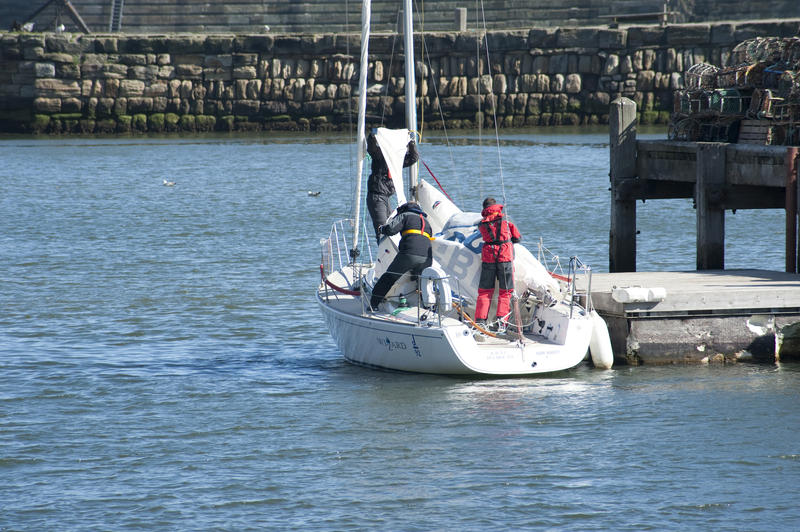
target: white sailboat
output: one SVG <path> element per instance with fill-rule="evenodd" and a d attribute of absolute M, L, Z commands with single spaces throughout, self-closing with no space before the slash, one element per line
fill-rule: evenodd
<path fill-rule="evenodd" d="M 573 257 L 567 275 L 555 278 L 525 247 L 515 243 L 515 297 L 507 331 L 499 333 L 479 327 L 473 320 L 480 269 L 480 234 L 477 227 L 481 215 L 461 211 L 446 195 L 416 175 L 416 163 L 409 171 L 409 196 L 427 213 L 435 238 L 432 242 L 434 264 L 413 281 L 407 273 L 394 286 L 376 312 L 368 304 L 372 287 L 396 254 L 399 235 L 383 238 L 376 251 L 371 247 L 372 236 L 366 237 L 360 221 L 361 182 L 364 156 L 370 2 L 365 0 L 362 7 L 361 73 L 359 82 L 358 151 L 354 219 L 335 221 L 328 237 L 322 240 L 321 280 L 315 295 L 331 334 L 346 360 L 359 365 L 383 369 L 435 374 L 530 375 L 569 370 L 583 361 L 592 343 L 592 359 L 598 367 L 610 367 L 613 359 L 605 323 L 591 308 L 590 294 L 576 292 L 576 275 L 591 275 L 591 270 Z M 376 134 L 395 184 L 399 205 L 406 201 L 402 175 L 402 162 L 410 130 L 416 130 L 415 87 L 411 0 L 404 0 L 406 119 L 408 130 L 378 129 Z"/>

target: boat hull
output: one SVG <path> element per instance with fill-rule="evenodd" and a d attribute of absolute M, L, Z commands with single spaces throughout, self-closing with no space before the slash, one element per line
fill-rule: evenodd
<path fill-rule="evenodd" d="M 321 290 L 316 296 L 331 335 L 347 361 L 369 367 L 408 372 L 459 375 L 531 375 L 563 371 L 578 365 L 585 358 L 592 332 L 592 321 L 589 315 L 570 318 L 564 316 L 564 322 L 548 329 L 554 340 L 541 335 L 538 342 L 529 335 L 521 342 L 516 339 L 499 339 L 475 334 L 473 329 L 453 318 L 444 318 L 440 327 L 438 320 L 419 323 L 395 321 L 387 314 L 357 314 L 342 309 L 354 307 L 356 303 L 344 301 L 341 297 L 333 301 L 326 301 Z"/>

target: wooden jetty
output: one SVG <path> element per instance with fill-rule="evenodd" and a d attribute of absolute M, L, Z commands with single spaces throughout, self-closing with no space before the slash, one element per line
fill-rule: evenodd
<path fill-rule="evenodd" d="M 772 361 L 800 358 L 800 276 L 798 272 L 798 186 L 798 148 L 711 142 L 637 141 L 635 102 L 623 97 L 610 104 L 610 157 L 611 213 L 608 274 L 594 274 L 591 289 L 593 303 L 609 325 L 616 362 L 659 364 L 739 359 L 743 356 Z M 697 223 L 697 272 L 636 272 L 636 201 L 668 198 L 694 198 Z M 786 271 L 724 270 L 725 210 L 779 208 L 786 210 Z"/>

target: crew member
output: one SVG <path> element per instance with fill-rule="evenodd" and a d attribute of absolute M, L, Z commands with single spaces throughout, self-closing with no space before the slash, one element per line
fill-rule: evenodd
<path fill-rule="evenodd" d="M 367 151 L 371 158 L 371 173 L 368 179 L 366 202 L 378 240 L 380 235 L 378 228 L 386 222 L 391 211 L 389 204 L 389 197 L 395 193 L 394 184 L 389 175 L 389 169 L 374 133 L 371 132 L 367 139 Z M 415 142 L 411 140 L 407 146 L 407 150 L 402 167 L 408 167 L 418 161 L 419 157 Z"/>
<path fill-rule="evenodd" d="M 510 302 L 514 287 L 513 270 L 514 251 L 513 244 L 521 241 L 521 235 L 516 226 L 505 218 L 502 204 L 498 204 L 494 198 L 488 197 L 483 201 L 482 219 L 478 226 L 483 238 L 483 243 L 481 255 L 482 267 L 479 284 L 475 315 L 478 325 L 485 327 L 492 298 L 494 294 L 495 279 L 499 282 L 498 301 L 496 313 L 498 321 L 497 328 L 501 330 L 505 329 L 505 321 L 510 311 Z"/>
<path fill-rule="evenodd" d="M 430 224 L 426 221 L 427 215 L 416 202 L 409 202 L 397 208 L 398 214 L 385 225 L 379 227 L 378 234 L 393 235 L 398 233 L 402 235 L 397 254 L 387 269 L 381 276 L 373 288 L 370 303 L 372 310 L 376 309 L 385 296 L 399 278 L 409 270 L 415 279 L 424 269 L 432 264 L 431 231 Z"/>

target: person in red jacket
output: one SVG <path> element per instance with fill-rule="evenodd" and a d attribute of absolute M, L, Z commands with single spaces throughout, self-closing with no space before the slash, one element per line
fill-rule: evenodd
<path fill-rule="evenodd" d="M 494 198 L 488 197 L 483 201 L 482 219 L 478 226 L 483 238 L 483 242 L 481 254 L 482 264 L 475 315 L 478 325 L 485 328 L 492 297 L 494 293 L 495 279 L 499 284 L 498 302 L 496 314 L 498 319 L 498 329 L 505 329 L 505 320 L 510 311 L 510 302 L 514 287 L 513 270 L 514 251 L 513 244 L 521 241 L 521 235 L 516 226 L 505 218 L 502 204 L 498 204 Z"/>

